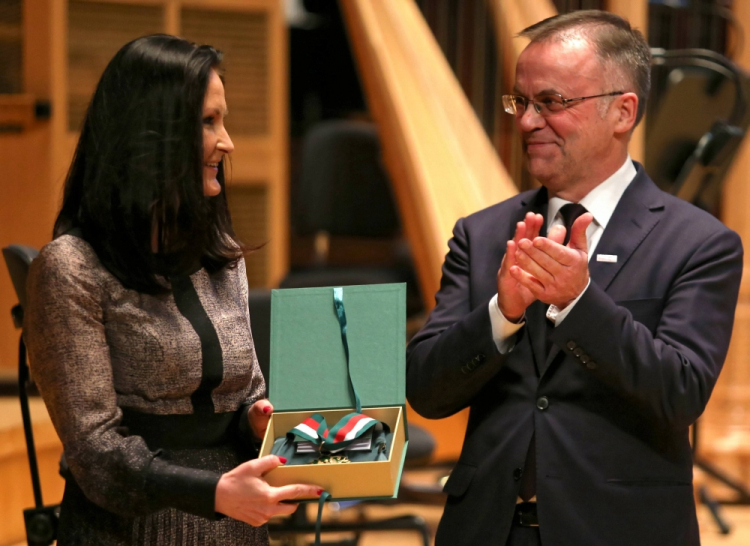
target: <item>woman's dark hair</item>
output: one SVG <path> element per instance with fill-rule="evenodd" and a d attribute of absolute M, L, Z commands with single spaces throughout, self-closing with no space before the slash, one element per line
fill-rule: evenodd
<path fill-rule="evenodd" d="M 166 290 L 156 275 L 165 272 L 161 255 L 169 254 L 173 272 L 187 272 L 199 262 L 211 272 L 236 264 L 243 251 L 233 232 L 225 195 L 223 160 L 217 178 L 223 189 L 217 197 L 205 197 L 203 191 L 203 157 L 202 114 L 204 98 L 211 70 L 218 68 L 223 54 L 209 46 L 198 46 L 180 38 L 166 35 L 153 35 L 137 39 L 125 45 L 112 59 L 102 75 L 87 111 L 73 161 L 66 180 L 62 207 L 55 224 L 54 236 L 59 236 L 76 228 L 96 252 L 103 265 L 127 287 L 148 293 L 157 293 Z"/>

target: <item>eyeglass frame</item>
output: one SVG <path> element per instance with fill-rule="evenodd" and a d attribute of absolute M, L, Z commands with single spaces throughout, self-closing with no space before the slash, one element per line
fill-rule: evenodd
<path fill-rule="evenodd" d="M 575 98 L 565 99 L 561 94 L 555 93 L 540 94 L 533 98 L 528 98 L 522 95 L 516 94 L 511 94 L 503 95 L 502 98 L 504 105 L 504 111 L 511 115 L 518 116 L 517 111 L 510 111 L 511 108 L 515 110 L 515 106 L 506 106 L 506 101 L 510 104 L 514 104 L 511 99 L 518 96 L 525 101 L 524 114 L 528 108 L 528 103 L 532 104 L 537 114 L 545 116 L 542 112 L 545 107 L 536 100 L 540 97 L 546 97 L 555 96 L 560 98 L 563 107 L 560 111 L 554 112 L 548 110 L 546 115 L 555 114 L 567 109 L 569 103 L 580 101 L 592 98 L 596 98 L 623 95 L 627 91 L 616 91 L 613 92 Z"/>

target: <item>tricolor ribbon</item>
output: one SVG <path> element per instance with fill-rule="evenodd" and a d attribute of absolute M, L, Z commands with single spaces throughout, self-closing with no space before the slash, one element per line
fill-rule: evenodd
<path fill-rule="evenodd" d="M 288 434 L 305 441 L 309 441 L 318 446 L 321 450 L 330 452 L 339 451 L 346 448 L 377 424 L 376 420 L 360 413 L 353 412 L 343 417 L 334 427 L 329 430 L 324 417 L 318 413 L 314 414 L 290 430 Z"/>
<path fill-rule="evenodd" d="M 375 425 L 377 421 L 363 414 L 354 412 L 343 417 L 326 435 L 323 448 L 329 451 L 333 451 L 343 449 L 347 447 L 357 439 L 362 436 Z"/>
<path fill-rule="evenodd" d="M 316 413 L 309 417 L 304 421 L 293 428 L 289 433 L 304 440 L 310 441 L 318 445 L 320 445 L 322 441 L 328 433 L 327 423 L 322 415 Z"/>

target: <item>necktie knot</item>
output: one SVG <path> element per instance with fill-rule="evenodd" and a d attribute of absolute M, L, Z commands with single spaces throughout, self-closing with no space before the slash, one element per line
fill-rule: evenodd
<path fill-rule="evenodd" d="M 571 231 L 572 226 L 576 219 L 588 211 L 583 205 L 575 203 L 569 203 L 562 206 L 559 212 L 563 220 L 566 231 L 565 238 L 563 244 L 564 246 L 568 244 L 570 239 Z"/>

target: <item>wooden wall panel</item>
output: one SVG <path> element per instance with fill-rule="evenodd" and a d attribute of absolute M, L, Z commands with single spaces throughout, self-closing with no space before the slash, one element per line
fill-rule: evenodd
<path fill-rule="evenodd" d="M 69 0 L 68 13 L 68 129 L 73 132 L 79 131 L 87 108 L 96 86 L 106 66 L 118 50 L 129 41 L 144 35 L 164 32 L 164 9 L 160 6 L 126 5 L 75 0 Z"/>
<path fill-rule="evenodd" d="M 0 248 L 16 243 L 40 247 L 49 240 L 57 206 L 57 195 L 50 179 L 51 122 L 45 121 L 34 123 L 22 133 L 0 133 L 0 162 L 4 165 L 2 197 L 0 201 Z M 23 73 L 24 91 L 36 98 L 50 99 L 50 55 L 52 16 L 50 0 L 23 0 Z M 12 324 L 10 310 L 18 301 L 4 262 L 0 260 L 0 369 L 14 375 L 17 368 L 17 352 L 19 332 Z"/>

